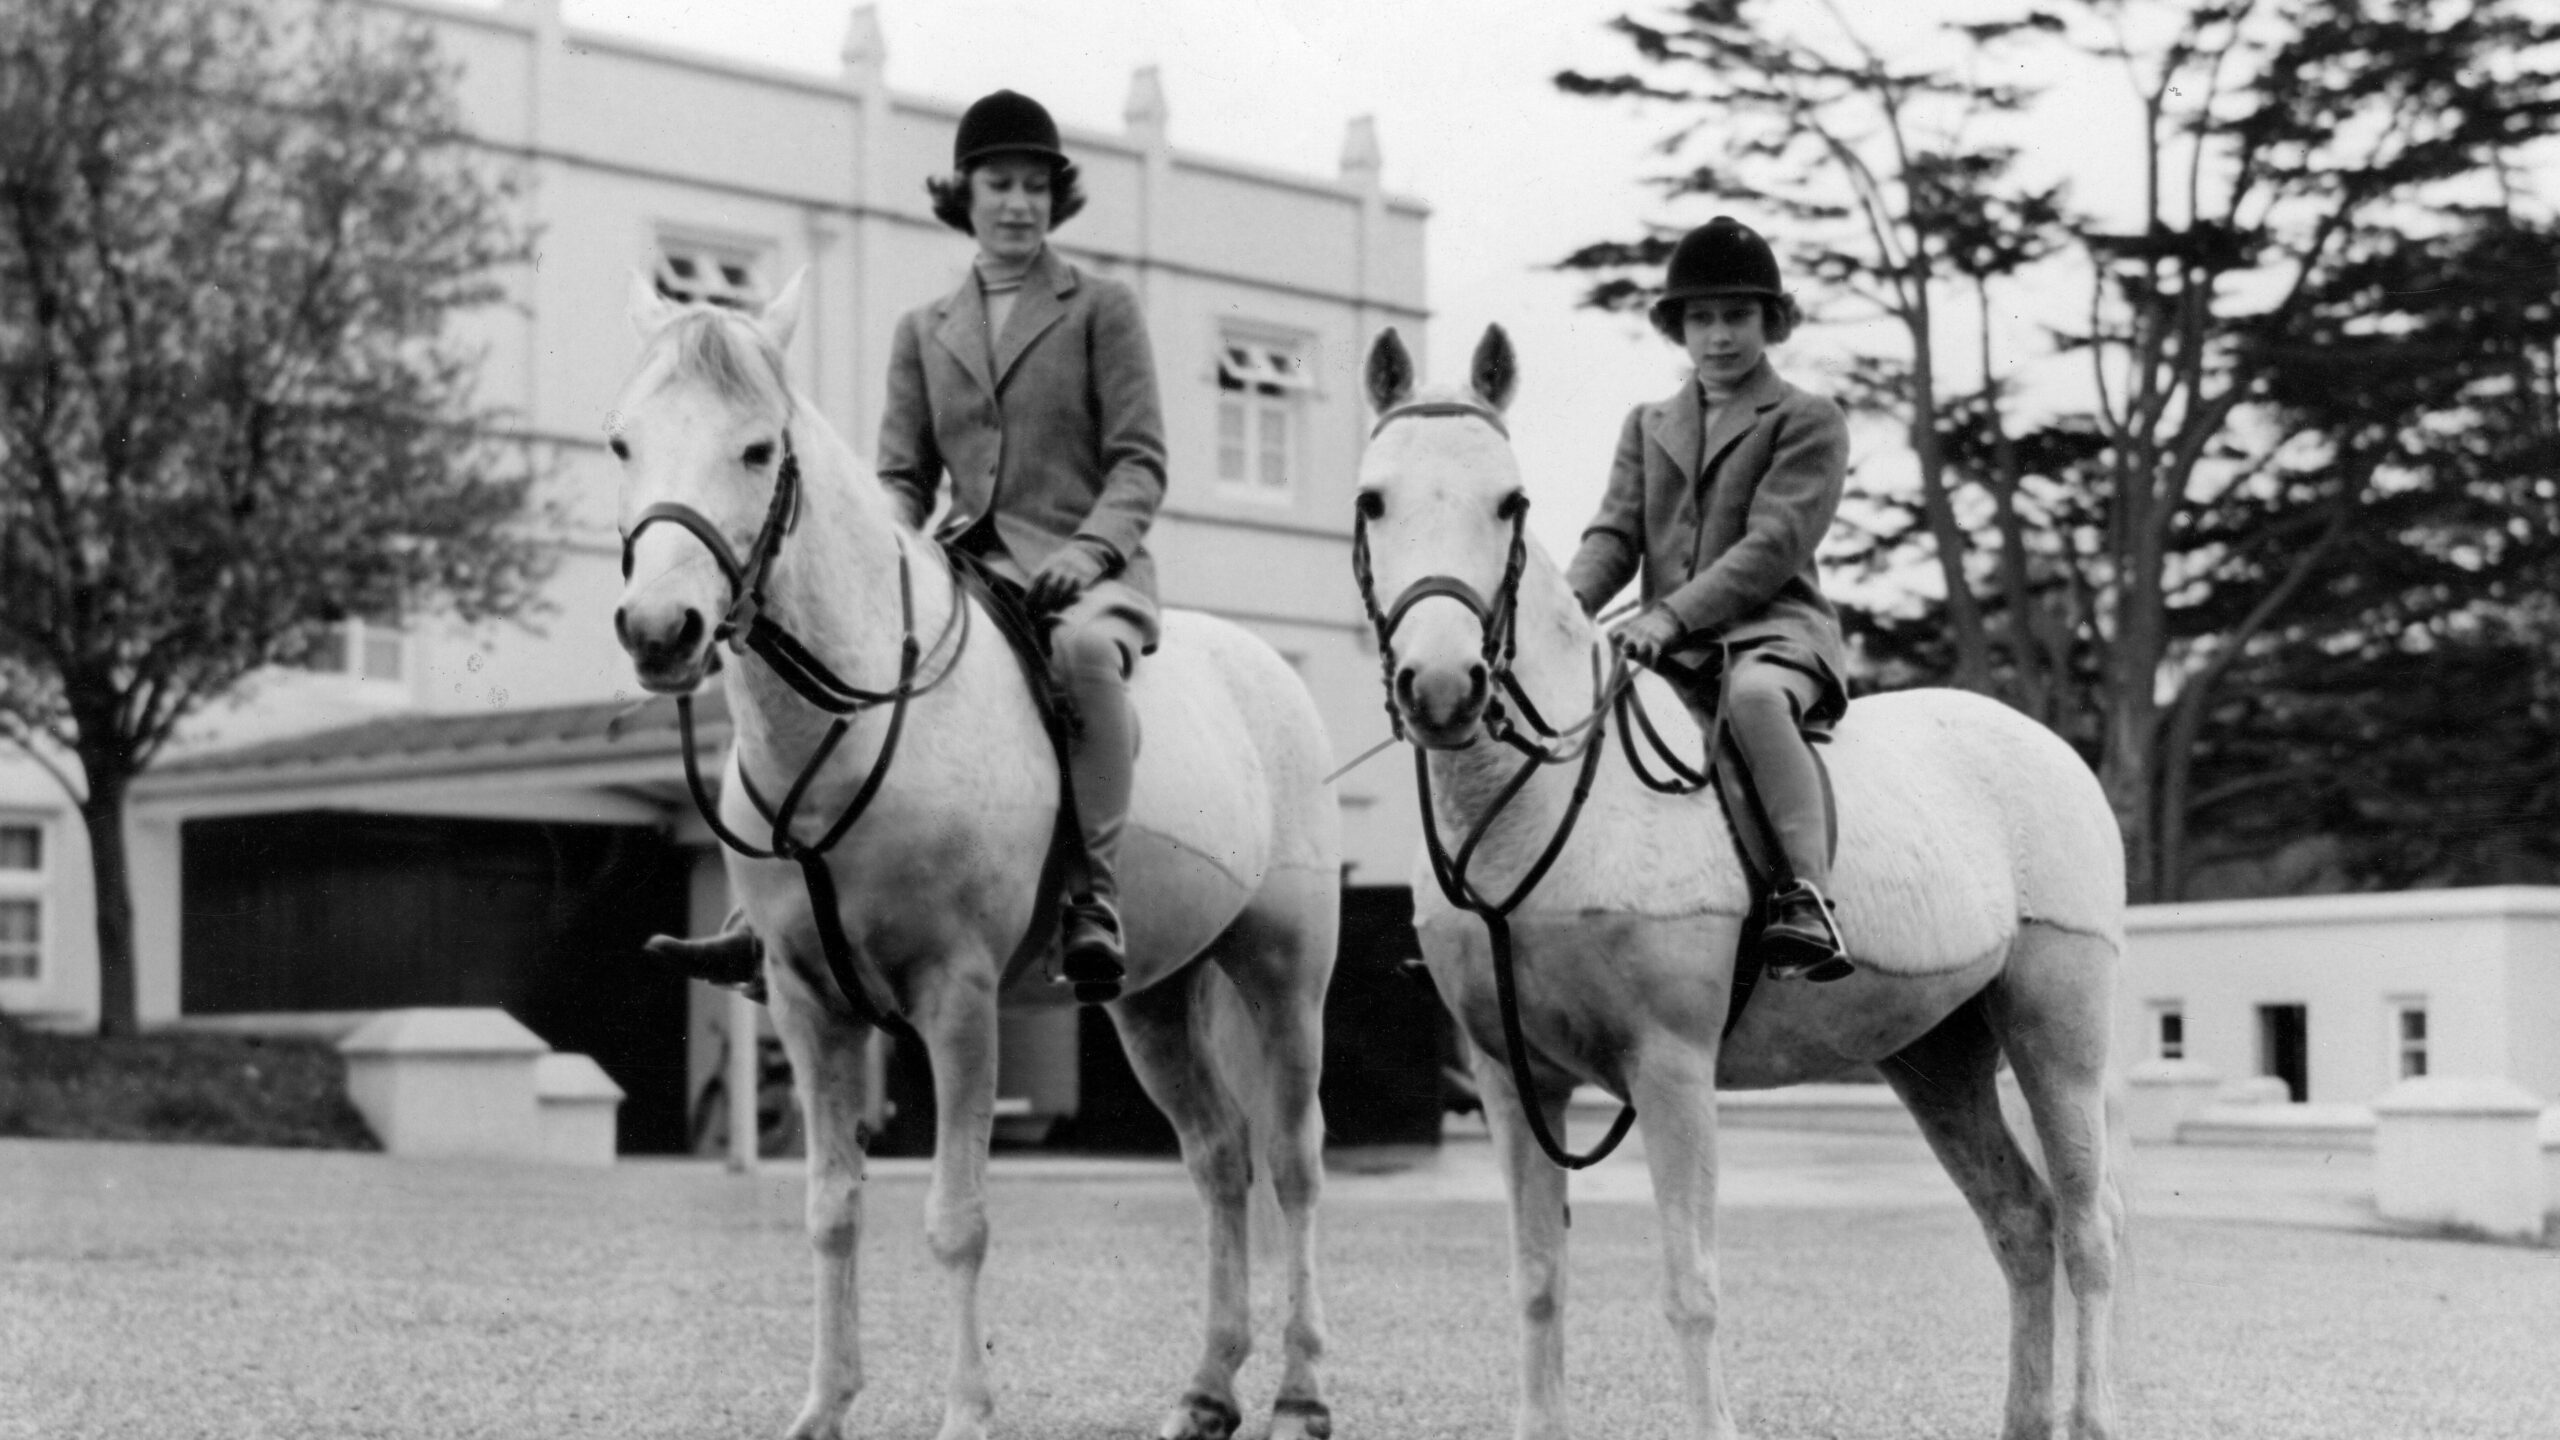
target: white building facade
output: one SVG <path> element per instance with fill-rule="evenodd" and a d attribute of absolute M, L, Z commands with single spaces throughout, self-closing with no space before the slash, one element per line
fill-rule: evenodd
<path fill-rule="evenodd" d="M 341 872 L 317 885 L 440 916 L 472 892 L 460 881 L 433 895 L 386 878 L 401 864 L 469 868 L 527 825 L 649 832 L 671 847 L 630 873 L 686 876 L 671 924 L 715 922 L 723 906 L 711 840 L 691 813 L 662 714 L 622 715 L 641 698 L 609 625 L 620 587 L 613 482 L 600 427 L 637 350 L 623 307 L 632 271 L 681 296 L 752 305 L 804 270 L 811 307 L 791 347 L 795 379 L 862 454 L 876 437 L 895 318 L 960 283 L 974 244 L 931 217 L 924 180 L 947 169 L 963 98 L 892 92 L 875 13 L 855 12 L 835 75 L 792 73 L 568 29 L 554 0 L 507 0 L 494 10 L 372 0 L 386 20 L 425 24 L 458 67 L 465 122 L 495 163 L 520 166 L 540 256 L 518 282 L 518 306 L 473 317 L 485 391 L 554 462 L 557 562 L 539 615 L 471 630 L 432 615 L 351 621 L 329 673 L 275 674 L 197 732 L 137 788 L 130 821 L 143 1023 L 211 1015 L 334 1014 L 354 961 L 296 987 L 217 970 L 289 944 L 381 948 L 298 898 L 301 932 L 226 933 L 206 910 L 264 893 L 277 866 L 346 865 L 381 849 L 373 881 Z M 1152 539 L 1164 601 L 1237 619 L 1265 637 L 1304 677 L 1345 759 L 1386 735 L 1374 651 L 1350 575 L 1350 498 L 1367 419 L 1357 368 L 1368 339 L 1387 324 L 1423 342 L 1425 206 L 1382 191 L 1373 127 L 1349 121 L 1338 174 L 1312 177 L 1176 152 L 1155 72 L 1134 75 L 1120 132 L 1065 129 L 1090 204 L 1054 240 L 1072 260 L 1136 290 L 1156 349 L 1169 455 L 1169 495 Z M 97 1016 L 94 907 L 79 816 L 36 764 L 0 760 L 0 1008 L 40 1024 L 82 1029 Z M 1341 782 L 1350 886 L 1402 886 L 1418 839 L 1408 768 L 1380 761 Z M 564 863 L 532 846 L 511 873 L 530 886 Z M 600 874 L 632 859 L 608 843 L 591 856 Z"/>

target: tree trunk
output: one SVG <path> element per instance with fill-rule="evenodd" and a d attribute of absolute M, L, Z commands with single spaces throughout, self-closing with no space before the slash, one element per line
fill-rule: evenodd
<path fill-rule="evenodd" d="M 132 773 L 109 756 L 85 755 L 87 791 L 80 808 L 87 828 L 95 898 L 97 957 L 101 1036 L 130 1036 L 139 1029 L 132 899 L 124 827 L 125 800 Z"/>

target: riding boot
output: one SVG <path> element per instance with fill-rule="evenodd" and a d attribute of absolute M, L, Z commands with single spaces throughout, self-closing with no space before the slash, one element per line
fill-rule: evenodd
<path fill-rule="evenodd" d="M 1768 978 L 1802 978 L 1821 984 L 1847 977 L 1856 969 L 1841 939 L 1829 899 L 1830 827 L 1827 798 L 1818 766 L 1798 726 L 1794 707 L 1782 692 L 1767 692 L 1748 705 L 1737 692 L 1729 723 L 1746 761 L 1752 785 L 1794 879 L 1771 896 L 1769 916 L 1757 946 Z"/>
<path fill-rule="evenodd" d="M 643 943 L 643 951 L 690 978 L 739 991 L 759 1004 L 767 999 L 763 976 L 763 948 L 757 934 L 746 924 L 742 911 L 732 910 L 719 933 L 699 940 L 657 934 Z"/>
<path fill-rule="evenodd" d="M 1117 862 L 1133 784 L 1134 730 L 1120 645 L 1105 636 L 1061 631 L 1054 639 L 1056 667 L 1081 721 L 1069 753 L 1068 770 L 1084 849 L 1083 887 L 1068 898 L 1064 920 L 1063 972 L 1081 1003 L 1102 1003 L 1118 998 L 1126 971 L 1125 939 L 1117 904 Z"/>

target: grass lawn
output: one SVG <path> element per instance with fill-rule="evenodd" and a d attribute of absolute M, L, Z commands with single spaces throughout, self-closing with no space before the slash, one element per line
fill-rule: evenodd
<path fill-rule="evenodd" d="M 0 1017 L 0 1136 L 185 1142 L 206 1144 L 368 1150 L 378 1147 L 345 1095 L 345 1068 L 333 1046 L 320 1040 L 167 1033 L 120 1038 L 54 1034 L 22 1028 Z"/>
<path fill-rule="evenodd" d="M 795 1413 L 803 1384 L 810 1305 L 798 1176 L 785 1168 L 741 1178 L 693 1161 L 629 1162 L 606 1171 L 408 1162 L 372 1155 L 0 1140 L 0 1437 L 773 1437 Z M 2271 1225 L 2163 1218 L 2143 1227 L 2122 1352 L 2125 1435 L 2143 1440 L 2392 1437 L 2505 1440 L 2560 1434 L 2560 1388 L 2547 1383 L 2560 1319 L 2560 1252 Z M 1753 1440 L 1913 1440 L 1991 1435 L 1997 1423 L 2005 1301 L 1978 1232 L 1960 1207 L 1906 1201 L 1859 1209 L 1745 1205 L 1726 1212 L 1724 1351 L 1738 1419 Z M 1111 1179 L 1035 1179 L 998 1170 L 985 1297 L 1002 1436 L 1079 1440 L 1147 1434 L 1188 1373 L 1200 1317 L 1200 1224 L 1185 1181 L 1166 1167 L 1123 1167 Z M 1502 1209 L 1476 1200 L 1399 1197 L 1347 1175 L 1336 1183 L 1323 1241 L 1332 1334 L 1329 1386 L 1343 1440 L 1508 1436 L 1512 1341 Z M 1578 1435 L 1645 1438 L 1676 1433 L 1678 1384 L 1658 1307 L 1657 1238 L 1649 1205 L 1577 1201 L 1568 1325 Z M 871 1384 L 857 1410 L 863 1435 L 929 1437 L 938 1418 L 945 1299 L 920 1237 L 923 1184 L 917 1166 L 887 1164 L 869 1189 L 863 1322 Z M 1276 1335 L 1265 1283 L 1261 1346 L 1243 1381 L 1249 1414 L 1269 1403 Z"/>

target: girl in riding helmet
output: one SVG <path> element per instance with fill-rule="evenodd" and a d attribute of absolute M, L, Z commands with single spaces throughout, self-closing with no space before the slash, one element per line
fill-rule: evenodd
<path fill-rule="evenodd" d="M 1758 952 L 1770 977 L 1833 980 L 1852 972 L 1827 900 L 1831 828 L 1826 789 L 1806 736 L 1835 724 L 1846 708 L 1844 644 L 1837 615 L 1821 588 L 1814 556 L 1846 488 L 1847 430 L 1840 407 L 1782 380 L 1764 353 L 1791 333 L 1802 317 L 1762 236 L 1721 215 L 1683 237 L 1670 257 L 1664 290 L 1649 314 L 1657 331 L 1685 348 L 1695 371 L 1672 397 L 1633 407 L 1622 428 L 1605 496 L 1566 574 L 1585 612 L 1593 614 L 1639 572 L 1643 607 L 1611 632 L 1622 654 L 1667 675 L 1705 728 L 1718 699 L 1718 677 L 1698 667 L 1721 641 L 1730 655 L 1725 724 L 1737 742 L 1791 878 L 1774 896 Z"/>
<path fill-rule="evenodd" d="M 1050 231 L 1082 209 L 1084 198 L 1051 116 L 1035 99 L 1002 89 L 975 102 L 959 121 L 952 173 L 926 181 L 936 217 L 977 241 L 970 272 L 957 289 L 904 315 L 895 332 L 875 471 L 918 529 L 931 517 L 947 476 L 949 500 L 935 536 L 1020 588 L 1046 623 L 1053 671 L 1076 715 L 1068 772 L 1086 861 L 1070 878 L 1062 967 L 1081 1001 L 1115 998 L 1126 964 L 1117 900 L 1118 850 L 1131 795 L 1135 737 L 1126 688 L 1132 668 L 1159 640 L 1154 563 L 1143 543 L 1166 491 L 1165 449 L 1151 345 L 1132 292 L 1120 282 L 1083 271 L 1047 244 Z M 655 941 L 650 948 L 704 979 L 756 975 L 761 963 L 753 933 L 736 926 L 708 942 Z"/>

